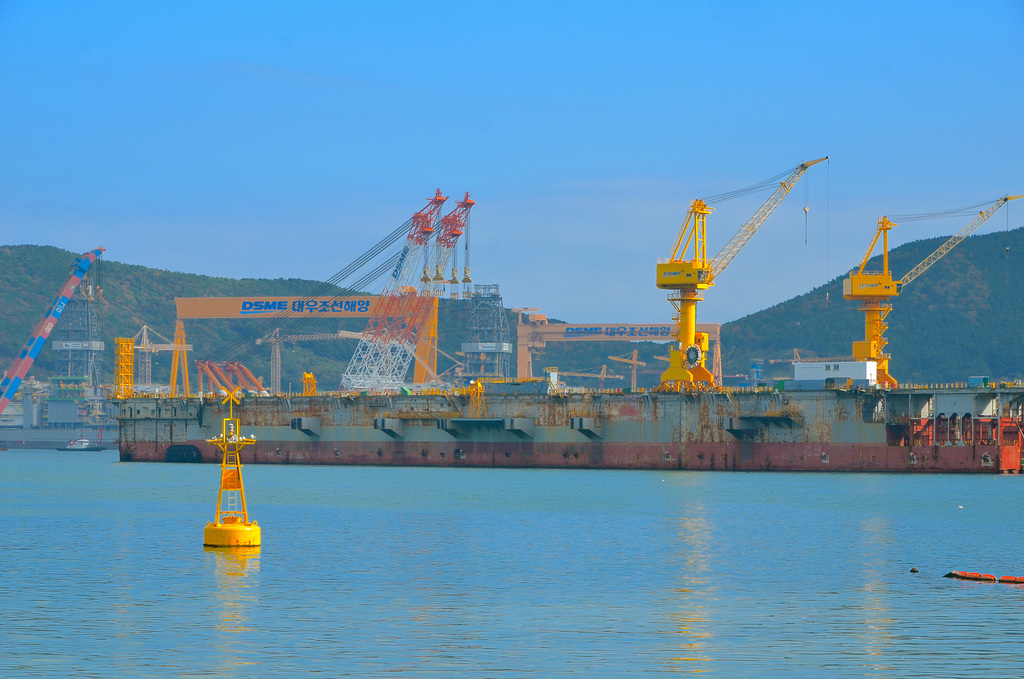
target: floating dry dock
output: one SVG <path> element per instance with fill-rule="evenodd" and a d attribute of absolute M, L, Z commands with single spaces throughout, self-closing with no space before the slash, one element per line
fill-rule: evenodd
<path fill-rule="evenodd" d="M 1023 385 L 925 389 L 829 389 L 791 392 L 769 391 L 670 393 L 561 392 L 545 382 L 486 384 L 486 394 L 464 391 L 393 395 L 343 395 L 312 397 L 249 397 L 235 410 L 243 428 L 258 440 L 244 452 L 244 463 L 641 469 L 1017 473 L 1021 469 Z M 120 456 L 122 461 L 220 462 L 221 452 L 206 441 L 215 436 L 226 413 L 218 397 L 182 399 L 129 398 L 120 402 Z"/>

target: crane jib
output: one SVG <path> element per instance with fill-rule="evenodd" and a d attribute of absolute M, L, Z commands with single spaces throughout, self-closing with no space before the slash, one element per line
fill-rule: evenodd
<path fill-rule="evenodd" d="M 899 281 L 900 286 L 908 284 L 919 276 L 963 240 L 969 236 L 983 224 L 1006 203 L 1022 197 L 1021 195 L 1010 196 L 1008 195 L 1001 198 L 984 210 L 980 212 L 978 216 L 956 234 L 951 237 Z"/>
<path fill-rule="evenodd" d="M 779 186 L 765 202 L 710 262 L 710 271 L 712 280 L 720 274 L 774 211 L 809 167 L 828 160 L 827 156 L 800 164 L 785 181 L 781 182 Z"/>

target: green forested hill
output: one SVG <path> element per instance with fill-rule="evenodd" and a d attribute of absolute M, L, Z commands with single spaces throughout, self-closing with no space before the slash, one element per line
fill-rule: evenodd
<path fill-rule="evenodd" d="M 1024 352 L 1022 290 L 1024 283 L 1024 229 L 968 238 L 903 291 L 888 319 L 892 374 L 903 382 L 933 382 L 963 380 L 970 375 L 987 375 L 1007 379 L 1024 378 Z M 794 346 L 806 357 L 850 355 L 852 342 L 863 336 L 863 317 L 855 304 L 842 299 L 843 274 L 829 284 L 723 326 L 724 373 L 747 373 L 751 357 L 767 359 L 791 356 Z M 112 350 L 114 336 L 133 336 L 144 323 L 168 337 L 174 336 L 175 296 L 307 295 L 320 283 L 301 279 L 230 279 L 159 270 L 112 261 L 101 261 L 94 271 L 104 294 L 97 306 L 103 338 Z M 21 348 L 48 307 L 78 254 L 50 246 L 0 246 L 0 295 L 6 311 L 0 319 L 0 362 L 5 368 Z M 298 388 L 302 371 L 313 371 L 325 389 L 337 385 L 356 344 L 353 340 L 282 345 L 283 383 Z M 598 371 L 602 364 L 628 379 L 607 381 L 607 388 L 628 386 L 629 366 L 608 360 L 608 355 L 624 355 L 635 347 L 627 343 L 550 344 L 535 367 L 557 366 L 563 371 Z M 258 321 L 208 320 L 187 323 L 188 341 L 196 347 L 190 358 L 207 358 L 214 350 L 256 328 Z M 441 350 L 454 356 L 465 336 L 468 302 L 442 300 L 440 316 Z M 936 238 L 903 245 L 890 253 L 890 266 L 896 276 L 904 275 L 946 239 Z M 640 386 L 652 386 L 666 364 L 653 356 L 667 352 L 664 344 L 642 343 L 636 345 L 650 372 L 639 376 Z M 47 344 L 32 373 L 43 379 L 54 372 L 54 353 Z M 245 362 L 256 374 L 269 378 L 270 346 Z M 163 382 L 169 378 L 170 354 L 162 353 L 154 356 L 154 379 Z M 303 328 L 303 332 L 331 332 L 339 328 L 339 321 L 317 321 Z M 103 371 L 108 380 L 113 368 L 113 352 L 108 350 Z M 596 381 L 570 377 L 569 384 L 596 385 Z M 345 329 L 361 330 L 360 321 L 346 321 Z M 439 371 L 452 364 L 439 356 Z M 879 258 L 874 258 L 868 268 L 880 268 Z"/>
<path fill-rule="evenodd" d="M 986 375 L 1007 379 L 1024 378 L 1024 313 L 1021 290 L 1024 283 L 1024 228 L 967 238 L 913 282 L 894 301 L 888 320 L 890 371 L 899 381 L 916 383 L 963 381 L 970 375 Z M 857 304 L 841 297 L 844 274 L 827 285 L 723 326 L 724 372 L 747 372 L 751 356 L 767 359 L 791 356 L 794 347 L 804 356 L 850 356 L 853 341 L 863 339 L 863 313 L 857 311 Z M 945 237 L 912 242 L 890 252 L 890 268 L 895 279 L 903 276 L 949 238 Z M 881 257 L 872 258 L 867 269 L 881 270 Z"/>
<path fill-rule="evenodd" d="M 173 337 L 176 314 L 173 298 L 191 296 L 304 295 L 318 283 L 299 279 L 246 279 L 238 280 L 165 271 L 101 259 L 91 272 L 102 291 L 102 298 L 96 305 L 102 338 L 107 344 L 103 374 L 108 380 L 113 370 L 113 337 L 134 336 L 144 323 L 169 338 Z M 0 361 L 5 368 L 23 346 L 32 330 L 44 314 L 78 255 L 60 248 L 27 245 L 0 247 L 0 299 L 5 300 L 7 312 L 0 320 Z M 331 381 L 342 374 L 330 357 L 338 353 L 340 343 L 325 342 L 296 347 L 282 346 L 282 360 L 297 376 L 285 376 L 299 384 L 302 369 L 311 370 Z M 193 321 L 187 325 L 188 341 L 195 347 L 190 359 L 203 358 L 216 348 L 255 328 L 258 321 Z M 37 360 L 31 374 L 43 378 L 53 374 L 55 354 L 48 343 Z M 154 380 L 165 381 L 169 378 L 170 352 L 154 355 Z M 247 362 L 257 375 L 269 376 L 269 347 L 260 356 Z M 337 323 L 324 325 L 310 325 L 310 332 L 337 330 Z"/>
<path fill-rule="evenodd" d="M 173 338 L 176 316 L 175 297 L 226 296 L 305 296 L 321 285 L 318 281 L 298 279 L 231 279 L 160 270 L 103 259 L 90 272 L 103 294 L 96 306 L 102 339 L 108 344 L 103 369 L 104 379 L 113 379 L 113 338 L 134 336 L 144 323 L 168 338 Z M 6 312 L 0 319 L 0 369 L 5 369 L 24 345 L 36 324 L 44 315 L 79 254 L 53 247 L 23 245 L 0 247 L 0 300 L 4 300 Z M 313 371 L 322 389 L 335 389 L 356 346 L 356 340 L 282 344 L 282 387 L 300 389 L 302 371 Z M 260 320 L 195 320 L 186 322 L 187 341 L 194 346 L 190 359 L 209 358 L 214 351 L 258 328 Z M 440 349 L 453 356 L 466 338 L 465 328 L 469 303 L 442 299 L 439 316 Z M 358 319 L 309 321 L 299 333 L 330 332 L 340 329 L 362 331 L 364 322 Z M 53 375 L 56 357 L 48 342 L 30 373 L 42 379 Z M 269 382 L 270 345 L 266 345 L 258 354 L 244 361 L 253 373 Z M 153 356 L 153 380 L 165 383 L 169 380 L 171 356 L 168 351 Z M 449 360 L 439 356 L 439 372 L 453 365 Z"/>

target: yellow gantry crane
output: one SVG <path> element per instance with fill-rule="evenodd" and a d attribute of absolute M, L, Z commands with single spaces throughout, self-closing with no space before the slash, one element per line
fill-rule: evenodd
<path fill-rule="evenodd" d="M 191 347 L 186 344 L 185 332 L 182 320 L 177 319 L 173 348 L 169 395 L 173 398 L 177 396 L 191 397 L 189 380 L 187 352 Z M 180 365 L 181 371 L 181 392 L 178 391 L 178 371 Z"/>
<path fill-rule="evenodd" d="M 887 371 L 890 355 L 884 351 L 887 341 L 884 334 L 888 327 L 886 319 L 892 308 L 889 299 L 899 295 L 903 287 L 918 277 L 939 259 L 978 228 L 1006 203 L 1024 196 L 1020 195 L 1011 196 L 1007 195 L 999 199 L 980 212 L 971 222 L 944 243 L 901 279 L 894 281 L 889 269 L 887 232 L 897 225 L 884 216 L 879 219 L 874 238 L 855 273 L 851 272 L 844 282 L 844 299 L 860 301 L 859 310 L 865 312 L 865 340 L 853 342 L 853 358 L 860 361 L 875 361 L 877 365 L 877 382 L 883 386 L 895 388 L 899 384 Z M 881 236 L 882 272 L 863 271 Z"/>
<path fill-rule="evenodd" d="M 657 287 L 671 291 L 668 298 L 675 310 L 675 320 L 678 326 L 678 345 L 670 350 L 670 366 L 662 375 L 662 388 L 676 390 L 699 383 L 714 385 L 714 376 L 705 368 L 705 358 L 708 348 L 708 334 L 696 332 L 696 303 L 703 300 L 702 292 L 714 284 L 715 280 L 779 205 L 808 168 L 829 159 L 825 157 L 802 163 L 792 170 L 764 203 L 713 259 L 708 260 L 706 246 L 706 217 L 713 211 L 702 198 L 692 202 L 685 221 L 681 227 L 671 256 L 657 263 Z"/>

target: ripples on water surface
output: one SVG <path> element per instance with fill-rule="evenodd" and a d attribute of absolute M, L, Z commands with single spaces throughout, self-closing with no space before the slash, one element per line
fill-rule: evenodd
<path fill-rule="evenodd" d="M 215 465 L 118 464 L 115 453 L 0 452 L 0 676 L 193 677 L 367 676 L 418 677 L 625 676 L 702 673 L 713 676 L 864 677 L 1023 677 L 1024 588 L 941 579 L 952 568 L 1024 575 L 1016 523 L 1024 477 L 998 477 L 246 466 L 245 477 L 251 514 L 262 526 L 264 547 L 252 554 L 203 550 L 201 529 L 213 515 L 218 475 Z"/>

